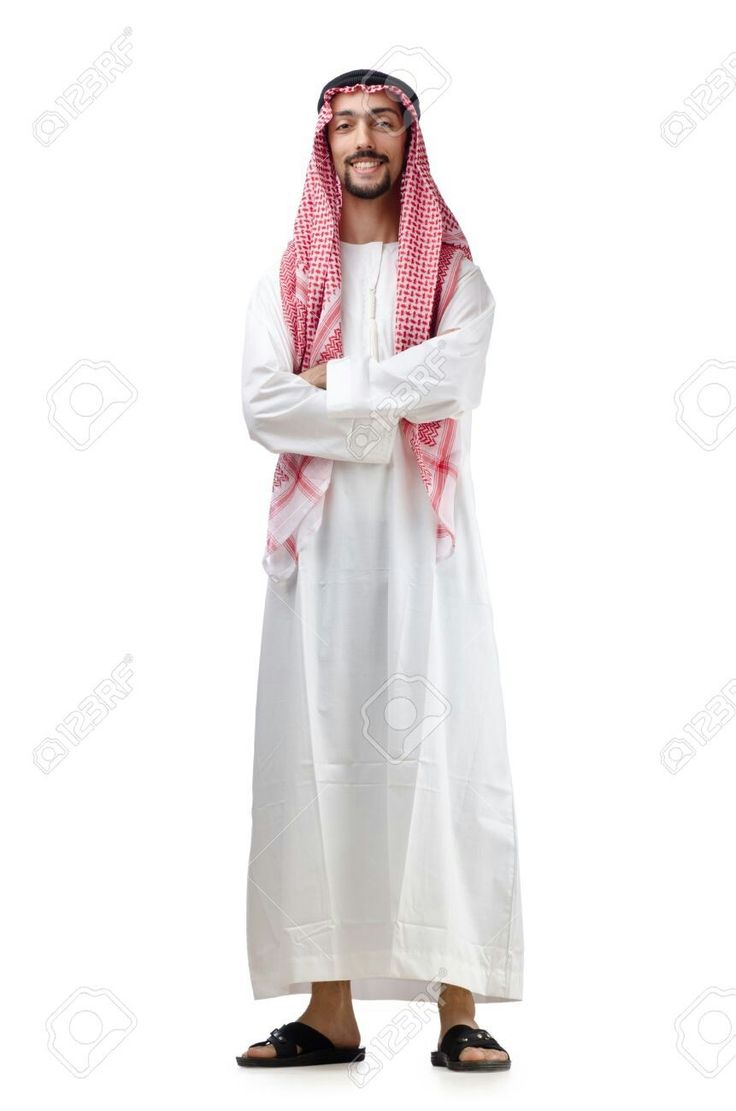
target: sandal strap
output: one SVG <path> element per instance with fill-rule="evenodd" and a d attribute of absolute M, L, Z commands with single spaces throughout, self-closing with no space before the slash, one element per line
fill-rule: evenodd
<path fill-rule="evenodd" d="M 279 1028 L 275 1028 L 271 1033 L 268 1038 L 250 1044 L 249 1049 L 258 1046 L 272 1045 L 276 1049 L 276 1057 L 293 1056 L 297 1055 L 297 1047 L 280 1036 Z"/>
<path fill-rule="evenodd" d="M 265 1042 L 274 1046 L 277 1057 L 293 1057 L 298 1055 L 297 1043 L 295 1042 L 283 1026 L 272 1030 Z"/>
<path fill-rule="evenodd" d="M 254 1044 L 272 1044 L 275 1048 L 277 1057 L 293 1057 L 298 1055 L 298 1045 L 303 1052 L 309 1052 L 322 1049 L 334 1048 L 333 1042 L 323 1034 L 307 1024 L 299 1021 L 292 1021 L 272 1030 L 268 1038 L 263 1042 Z"/>
<path fill-rule="evenodd" d="M 451 1061 L 459 1061 L 462 1050 L 469 1047 L 488 1049 L 496 1049 L 503 1052 L 507 1052 L 485 1028 L 474 1028 L 466 1024 L 456 1024 L 447 1031 L 441 1041 L 440 1049 Z"/>
<path fill-rule="evenodd" d="M 325 1035 L 308 1024 L 297 1020 L 286 1024 L 282 1029 L 287 1031 L 297 1042 L 302 1047 L 303 1051 L 311 1051 L 335 1048 L 333 1042 Z"/>

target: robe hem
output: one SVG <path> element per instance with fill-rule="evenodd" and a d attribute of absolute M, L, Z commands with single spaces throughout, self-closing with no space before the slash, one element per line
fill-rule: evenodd
<path fill-rule="evenodd" d="M 351 980 L 352 998 L 367 1000 L 404 1000 L 436 998 L 439 981 L 464 987 L 471 991 L 475 1003 L 496 1002 L 518 1002 L 523 1000 L 522 956 L 504 951 L 499 956 L 504 970 L 484 976 L 476 964 L 470 965 L 450 960 L 445 956 L 419 958 L 415 950 L 411 953 L 394 950 L 389 956 L 384 952 L 369 951 L 354 953 L 326 964 L 323 956 L 286 961 L 280 966 L 269 960 L 267 973 L 260 975 L 251 970 L 250 975 L 254 999 L 270 998 L 283 995 L 311 993 L 313 981 L 334 980 Z M 422 970 L 428 970 L 427 975 L 421 976 Z"/>

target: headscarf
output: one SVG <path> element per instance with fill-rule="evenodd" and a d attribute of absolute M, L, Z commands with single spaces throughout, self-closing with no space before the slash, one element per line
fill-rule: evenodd
<path fill-rule="evenodd" d="M 466 238 L 432 178 L 414 100 L 386 74 L 371 73 L 380 83 L 343 83 L 323 90 L 306 180 L 291 239 L 280 261 L 281 308 L 293 341 L 294 373 L 342 356 L 340 222 L 342 186 L 333 163 L 325 126 L 332 117 L 331 100 L 335 94 L 363 89 L 368 93 L 383 90 L 404 105 L 408 148 L 401 180 L 395 315 L 395 353 L 431 338 L 454 292 L 463 258 L 473 261 Z M 321 524 L 324 498 L 331 479 L 333 460 L 293 453 L 280 453 L 274 473 L 263 567 L 276 582 L 291 576 L 297 567 L 300 550 Z M 436 559 L 445 559 L 455 551 L 454 498 L 461 451 L 454 418 L 413 423 L 401 417 L 398 425 L 413 453 L 436 519 Z"/>

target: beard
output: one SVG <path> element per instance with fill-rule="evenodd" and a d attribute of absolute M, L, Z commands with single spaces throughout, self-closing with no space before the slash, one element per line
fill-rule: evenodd
<path fill-rule="evenodd" d="M 351 166 L 347 166 L 345 172 L 344 186 L 347 192 L 357 197 L 371 199 L 379 197 L 391 189 L 391 181 L 388 166 L 384 163 L 384 170 L 379 179 L 370 183 L 364 181 L 359 177 L 351 173 Z"/>

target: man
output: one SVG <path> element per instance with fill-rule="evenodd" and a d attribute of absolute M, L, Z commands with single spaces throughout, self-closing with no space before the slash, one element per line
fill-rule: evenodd
<path fill-rule="evenodd" d="M 313 148 L 293 236 L 277 265 L 261 278 L 248 307 L 243 368 L 243 407 L 250 437 L 277 455 L 263 565 L 271 579 L 266 595 L 256 709 L 252 833 L 247 907 L 249 964 L 255 998 L 312 991 L 305 1011 L 236 1058 L 241 1065 L 318 1064 L 364 1058 L 351 998 L 435 999 L 440 1009 L 439 1039 L 431 1062 L 458 1070 L 509 1068 L 510 1056 L 474 1019 L 475 1003 L 522 999 L 523 944 L 516 829 L 495 638 L 469 464 L 471 410 L 479 405 L 495 302 L 459 226 L 432 179 L 419 123 L 419 98 L 406 83 L 385 73 L 354 69 L 323 86 Z"/>

